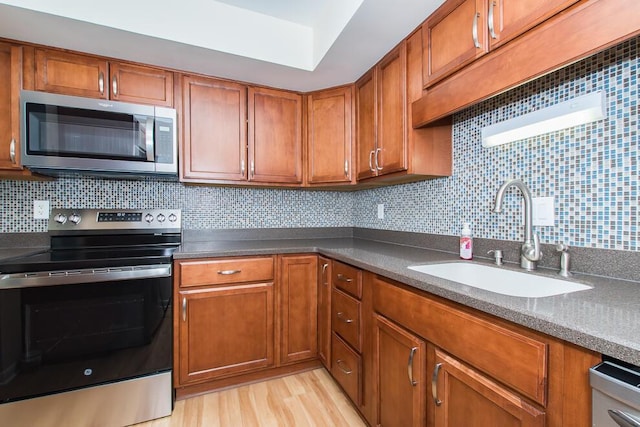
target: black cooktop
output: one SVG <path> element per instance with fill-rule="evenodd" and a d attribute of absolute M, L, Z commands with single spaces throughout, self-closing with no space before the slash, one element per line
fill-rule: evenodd
<path fill-rule="evenodd" d="M 4 274 L 83 269 L 159 264 L 171 262 L 171 257 L 177 246 L 168 246 L 136 248 L 127 247 L 91 249 L 64 249 L 50 250 L 19 257 L 7 259 L 0 261 L 0 273 Z"/>

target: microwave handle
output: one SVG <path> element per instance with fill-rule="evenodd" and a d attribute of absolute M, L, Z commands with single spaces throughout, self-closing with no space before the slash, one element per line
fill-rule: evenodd
<path fill-rule="evenodd" d="M 148 117 L 146 123 L 146 149 L 147 161 L 151 162 L 155 162 L 154 143 L 154 128 L 155 126 L 153 117 Z"/>

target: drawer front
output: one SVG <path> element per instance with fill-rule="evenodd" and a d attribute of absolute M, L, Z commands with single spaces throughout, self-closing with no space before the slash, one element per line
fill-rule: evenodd
<path fill-rule="evenodd" d="M 332 280 L 333 286 L 344 291 L 349 294 L 359 299 L 362 297 L 362 274 L 361 270 L 339 262 L 333 261 L 332 268 Z"/>
<path fill-rule="evenodd" d="M 350 398 L 357 406 L 361 406 L 361 357 L 355 352 L 339 337 L 334 333 L 332 336 L 332 358 L 331 371 L 332 375 L 341 386 Z"/>
<path fill-rule="evenodd" d="M 546 405 L 546 387 L 548 356 L 548 344 L 524 331 L 520 333 L 515 325 L 508 328 L 503 326 L 503 322 L 486 318 L 430 298 L 422 296 L 377 277 L 373 280 L 373 296 L 374 310 L 402 325 L 451 354 L 484 372 L 542 405 Z"/>
<path fill-rule="evenodd" d="M 246 282 L 273 281 L 274 277 L 274 261 L 273 257 L 254 257 L 250 258 L 236 258 L 204 259 L 180 262 L 180 286 L 183 287 L 237 283 Z"/>
<path fill-rule="evenodd" d="M 361 305 L 359 301 L 340 291 L 334 289 L 332 292 L 332 301 L 331 305 L 332 315 L 332 330 L 339 335 L 355 349 L 359 352 L 361 351 L 360 315 Z"/>

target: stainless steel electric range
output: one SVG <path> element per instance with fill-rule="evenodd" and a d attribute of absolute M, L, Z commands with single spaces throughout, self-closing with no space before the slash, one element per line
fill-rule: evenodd
<path fill-rule="evenodd" d="M 0 262 L 0 425 L 23 426 L 122 426 L 169 415 L 173 407 L 172 365 L 172 253 L 181 243 L 181 212 L 177 210 L 71 210 L 53 210 L 49 223 L 50 250 Z"/>

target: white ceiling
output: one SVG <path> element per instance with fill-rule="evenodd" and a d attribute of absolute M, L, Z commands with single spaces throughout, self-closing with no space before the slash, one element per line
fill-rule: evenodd
<path fill-rule="evenodd" d="M 84 0 L 0 0 L 0 37 L 64 48 L 253 83 L 301 91 L 308 91 L 353 82 L 415 28 L 445 0 L 181 0 L 175 3 L 153 0 L 112 0 L 100 3 Z"/>

